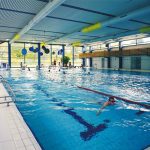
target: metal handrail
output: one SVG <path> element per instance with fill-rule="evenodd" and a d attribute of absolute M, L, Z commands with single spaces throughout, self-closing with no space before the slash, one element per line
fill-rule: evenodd
<path fill-rule="evenodd" d="M 12 97 L 13 102 L 17 101 L 16 100 L 16 98 L 15 94 L 12 89 L 10 85 L 1 74 L 0 76 L 1 82 L 5 83 L 6 87 L 7 85 L 8 91 L 13 95 L 11 96 L 5 96 L 5 98 L 8 97 Z M 1 103 L 0 102 L 0 104 L 1 104 Z"/>
<path fill-rule="evenodd" d="M 12 100 L 6 101 L 7 98 L 10 98 L 12 96 L 4 96 L 0 97 L 0 99 L 3 98 L 4 98 L 5 101 L 1 102 L 0 103 L 1 104 L 5 104 L 6 102 L 8 107 L 10 105 L 8 104 L 15 101 Z"/>
<path fill-rule="evenodd" d="M 2 75 L 0 75 L 0 78 L 3 79 L 4 79 Z"/>

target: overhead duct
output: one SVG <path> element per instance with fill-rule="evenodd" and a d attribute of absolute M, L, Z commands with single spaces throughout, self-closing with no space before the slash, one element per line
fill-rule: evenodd
<path fill-rule="evenodd" d="M 127 20 L 129 20 L 138 16 L 142 15 L 146 13 L 149 13 L 150 11 L 150 6 L 146 7 L 145 7 L 141 9 L 136 10 L 127 14 L 122 15 L 112 19 L 104 22 L 100 24 L 102 24 L 102 27 L 104 27 L 114 24 Z"/>
<path fill-rule="evenodd" d="M 120 33 L 115 35 L 111 35 L 109 36 L 108 34 L 109 38 L 110 39 L 114 39 L 120 37 L 130 35 L 136 34 L 139 32 L 135 31 L 132 31 L 128 32 Z M 92 42 L 103 41 L 108 39 L 108 38 L 106 35 L 105 37 L 97 38 L 93 39 L 89 41 L 90 40 L 86 41 L 83 42 L 87 43 L 85 42 L 90 42 L 91 43 Z"/>
<path fill-rule="evenodd" d="M 93 25 L 91 25 L 82 29 L 81 28 L 81 32 L 85 33 L 94 31 L 95 30 L 105 27 L 110 26 L 110 25 L 118 23 L 126 20 L 130 20 L 130 19 L 146 13 L 149 13 L 150 11 L 150 6 L 143 8 L 139 10 L 134 11 L 127 14 L 122 15 L 107 21 L 100 23 L 102 22 L 97 23 Z M 150 30 L 149 28 L 148 30 Z"/>
<path fill-rule="evenodd" d="M 64 3 L 65 0 L 53 0 L 52 2 L 50 1 L 37 15 L 23 28 L 20 32 L 16 34 L 10 42 L 11 43 L 15 42 L 17 40 L 24 34 L 28 31 L 39 22 L 44 18 L 50 13 L 53 11 L 59 6 L 63 3 Z"/>
<path fill-rule="evenodd" d="M 86 27 L 81 30 L 81 32 L 86 33 L 91 32 L 95 30 L 100 29 L 102 27 L 101 23 L 96 23 L 96 24 Z"/>
<path fill-rule="evenodd" d="M 148 37 L 149 34 L 150 36 L 150 26 L 146 26 L 148 27 L 143 27 L 137 30 L 127 32 L 121 33 L 115 35 L 109 36 L 109 38 L 114 39 L 114 38 L 118 38 L 126 36 L 133 35 L 141 33 L 146 33 Z M 96 42 L 100 40 L 102 41 L 108 39 L 108 37 L 102 37 L 100 38 L 96 38 L 89 41 L 89 40 L 83 42 Z"/>
<path fill-rule="evenodd" d="M 55 41 L 56 41 L 62 38 L 65 38 L 77 32 L 81 32 L 85 33 L 93 31 L 98 29 L 102 29 L 104 27 L 110 26 L 110 25 L 122 22 L 128 20 L 129 20 L 136 17 L 150 12 L 150 6 L 146 6 L 148 7 L 145 7 L 141 9 L 135 10 L 126 14 L 123 14 L 119 16 L 109 20 L 103 22 L 99 22 L 95 24 L 85 27 L 77 31 L 75 31 L 69 34 L 63 36 L 57 39 L 52 40 Z"/>

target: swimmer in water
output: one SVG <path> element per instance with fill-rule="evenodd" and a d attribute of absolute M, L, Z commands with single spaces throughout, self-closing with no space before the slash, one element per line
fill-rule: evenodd
<path fill-rule="evenodd" d="M 97 115 L 99 115 L 105 107 L 112 105 L 114 105 L 116 101 L 115 101 L 114 97 L 109 97 L 108 101 L 104 103 L 102 107 L 97 111 Z"/>

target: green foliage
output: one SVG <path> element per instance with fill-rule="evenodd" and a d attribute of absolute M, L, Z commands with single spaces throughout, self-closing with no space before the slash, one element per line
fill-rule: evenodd
<path fill-rule="evenodd" d="M 62 62 L 67 65 L 70 59 L 68 56 L 63 56 L 65 57 L 61 59 Z"/>
<path fill-rule="evenodd" d="M 23 57 L 22 56 L 20 52 L 18 52 L 17 54 L 16 52 L 16 57 L 19 58 Z"/>

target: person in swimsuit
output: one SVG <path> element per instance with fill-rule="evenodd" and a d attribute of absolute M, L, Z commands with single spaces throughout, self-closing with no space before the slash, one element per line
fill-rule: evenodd
<path fill-rule="evenodd" d="M 102 107 L 97 111 L 97 115 L 99 115 L 105 107 L 112 105 L 114 105 L 116 101 L 115 101 L 114 97 L 109 97 L 108 101 L 104 103 Z"/>

